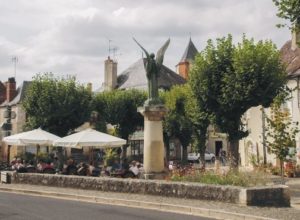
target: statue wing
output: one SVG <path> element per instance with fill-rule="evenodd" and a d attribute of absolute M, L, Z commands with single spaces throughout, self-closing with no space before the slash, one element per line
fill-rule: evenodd
<path fill-rule="evenodd" d="M 148 52 L 142 47 L 140 43 L 138 43 L 138 42 L 134 37 L 133 39 L 137 44 L 144 52 L 147 58 L 151 57 L 150 56 Z"/>
<path fill-rule="evenodd" d="M 156 57 L 156 62 L 159 67 L 161 66 L 163 62 L 164 56 L 165 53 L 167 48 L 168 48 L 170 41 L 170 37 L 165 43 L 158 51 Z"/>

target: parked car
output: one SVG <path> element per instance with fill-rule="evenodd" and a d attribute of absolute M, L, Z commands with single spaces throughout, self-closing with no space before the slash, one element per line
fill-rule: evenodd
<path fill-rule="evenodd" d="M 188 156 L 188 161 L 193 162 L 199 162 L 200 156 L 200 154 L 198 153 L 189 153 Z M 208 151 L 206 151 L 205 154 L 205 160 L 207 161 L 214 162 L 215 160 L 215 154 L 211 153 Z"/>

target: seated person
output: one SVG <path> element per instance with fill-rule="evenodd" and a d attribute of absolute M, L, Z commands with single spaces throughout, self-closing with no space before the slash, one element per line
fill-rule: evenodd
<path fill-rule="evenodd" d="M 17 159 L 15 157 L 11 162 L 11 168 L 12 170 L 16 170 L 17 169 L 16 166 Z"/>
<path fill-rule="evenodd" d="M 56 172 L 57 174 L 59 171 L 59 163 L 58 158 L 59 157 L 55 156 L 53 161 L 52 164 L 53 168 Z"/>
<path fill-rule="evenodd" d="M 84 163 L 80 163 L 77 170 L 77 174 L 81 176 L 86 176 L 87 175 L 89 170 L 88 165 Z"/>
<path fill-rule="evenodd" d="M 27 172 L 36 172 L 36 167 L 35 169 L 34 163 L 31 159 L 26 166 Z"/>
<path fill-rule="evenodd" d="M 53 169 L 53 164 L 49 161 L 47 161 L 43 168 L 46 169 L 50 168 Z"/>
<path fill-rule="evenodd" d="M 126 157 L 123 161 L 122 165 L 122 169 L 124 169 L 126 171 L 130 170 L 129 169 L 129 164 L 127 159 Z"/>
<path fill-rule="evenodd" d="M 19 172 L 27 172 L 27 171 L 24 164 L 23 164 L 21 159 L 17 159 L 17 161 L 15 165 L 14 165 L 16 170 Z"/>
<path fill-rule="evenodd" d="M 45 163 L 41 160 L 39 160 L 37 164 L 37 171 L 39 172 L 43 172 L 45 165 Z"/>
<path fill-rule="evenodd" d="M 115 171 L 120 169 L 121 168 L 120 165 L 117 160 L 114 160 L 114 162 L 112 166 L 112 171 Z"/>
<path fill-rule="evenodd" d="M 77 175 L 77 168 L 75 164 L 75 161 L 71 158 L 69 158 L 66 163 L 66 164 L 63 165 L 63 173 L 67 175 Z"/>
<path fill-rule="evenodd" d="M 130 165 L 129 171 L 130 171 L 136 176 L 138 176 L 139 172 L 139 163 L 135 161 L 133 161 L 131 167 Z"/>
<path fill-rule="evenodd" d="M 88 176 L 100 176 L 101 170 L 100 168 L 95 166 L 95 162 L 90 162 L 90 164 L 88 168 Z"/>

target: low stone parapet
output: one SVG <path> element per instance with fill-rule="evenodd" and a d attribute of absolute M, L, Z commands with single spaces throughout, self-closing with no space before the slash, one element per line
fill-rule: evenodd
<path fill-rule="evenodd" d="M 123 179 L 104 177 L 89 177 L 73 176 L 27 173 L 11 173 L 11 183 L 18 184 L 26 184 L 50 186 L 97 190 L 109 192 L 132 193 L 141 194 L 156 195 L 192 199 L 209 200 L 241 204 L 251 206 L 265 206 L 288 207 L 290 206 L 290 200 L 289 187 L 281 185 L 261 187 L 251 187 L 247 188 L 231 186 L 225 186 L 206 184 L 182 182 L 174 182 L 162 180 Z"/>

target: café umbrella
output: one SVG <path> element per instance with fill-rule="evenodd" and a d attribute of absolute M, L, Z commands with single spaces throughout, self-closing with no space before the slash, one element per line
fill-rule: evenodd
<path fill-rule="evenodd" d="M 103 148 L 119 147 L 126 144 L 126 140 L 104 133 L 95 130 L 90 128 L 81 131 L 62 138 L 56 141 L 54 141 L 53 145 L 57 146 L 73 148 L 77 148 L 81 149 L 83 147 L 91 147 L 105 149 Z"/>
<path fill-rule="evenodd" d="M 25 132 L 24 132 L 9 136 L 3 138 L 3 140 L 6 144 L 11 145 L 22 146 L 31 145 L 48 146 L 52 145 L 54 141 L 60 139 L 60 137 L 48 132 L 43 130 L 40 128 L 29 131 Z"/>

